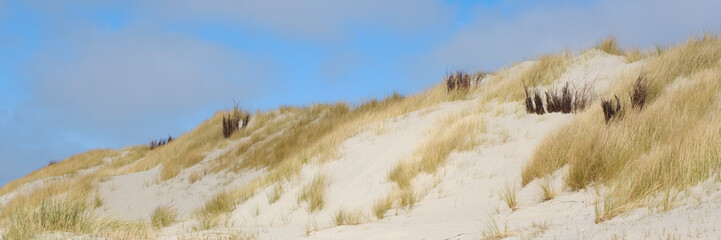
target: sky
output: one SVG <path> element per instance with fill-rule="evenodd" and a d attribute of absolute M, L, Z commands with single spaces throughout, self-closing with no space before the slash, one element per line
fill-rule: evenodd
<path fill-rule="evenodd" d="M 178 136 L 190 130 L 219 110 L 232 107 L 235 102 L 252 111 L 273 109 L 281 105 L 307 105 L 313 103 L 343 101 L 353 104 L 397 92 L 407 94 L 418 92 L 440 81 L 445 73 L 455 69 L 492 71 L 547 53 L 588 48 L 610 35 L 615 36 L 623 47 L 645 48 L 671 45 L 703 32 L 721 33 L 720 0 L 561 1 L 377 0 L 351 1 L 330 0 L 196 1 L 187 0 L 125 1 L 89 0 L 68 1 L 0 0 L 0 185 L 68 156 L 96 148 L 122 148 L 169 135 Z"/>

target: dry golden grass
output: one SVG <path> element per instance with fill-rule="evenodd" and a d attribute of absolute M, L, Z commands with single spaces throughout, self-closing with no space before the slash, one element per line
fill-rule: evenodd
<path fill-rule="evenodd" d="M 239 188 L 230 190 L 229 194 L 238 199 L 238 204 L 253 196 L 260 189 L 279 182 L 289 180 L 298 174 L 303 165 L 311 161 L 323 162 L 328 161 L 337 157 L 337 148 L 343 141 L 356 134 L 372 123 L 401 115 L 438 104 L 442 102 L 463 99 L 473 91 L 447 93 L 444 85 L 439 84 L 421 93 L 408 97 L 404 97 L 394 94 L 380 101 L 373 100 L 351 109 L 344 104 L 328 105 L 315 105 L 306 108 L 288 107 L 281 107 L 279 111 L 256 114 L 247 129 L 235 134 L 230 140 L 247 139 L 248 141 L 240 144 L 237 148 L 222 156 L 213 167 L 213 171 L 231 170 L 238 171 L 249 168 L 257 168 L 268 167 L 265 175 L 251 181 L 247 184 Z M 264 125 L 252 123 L 265 122 Z"/>
<path fill-rule="evenodd" d="M 159 148 L 147 154 L 145 158 L 138 162 L 131 168 L 126 169 L 124 173 L 129 173 L 148 170 L 162 163 L 161 180 L 166 180 L 175 177 L 181 170 L 199 163 L 204 157 L 204 153 L 217 147 L 221 146 L 221 142 L 225 141 L 222 134 L 222 118 L 223 112 L 218 112 L 211 118 L 202 123 L 196 128 L 172 141 L 161 148 Z"/>
<path fill-rule="evenodd" d="M 307 210 L 311 213 L 323 209 L 325 205 L 325 197 L 327 185 L 329 184 L 326 176 L 322 174 L 317 174 L 312 181 L 303 186 L 302 190 L 298 198 L 298 203 L 307 202 Z"/>
<path fill-rule="evenodd" d="M 609 54 L 616 55 L 621 55 L 624 53 L 623 52 L 615 37 L 614 36 L 610 36 L 605 39 L 596 45 L 596 49 L 600 50 Z"/>
<path fill-rule="evenodd" d="M 13 191 L 24 184 L 43 178 L 63 176 L 75 173 L 80 170 L 81 170 L 97 166 L 103 163 L 103 159 L 118 156 L 118 151 L 103 149 L 98 150 L 91 150 L 81 154 L 74 155 L 64 160 L 33 172 L 22 178 L 12 181 L 5 185 L 0 190 L 0 196 Z"/>
<path fill-rule="evenodd" d="M 492 240 L 503 239 L 511 236 L 511 232 L 510 234 L 508 227 L 504 225 L 503 228 L 499 227 L 497 221 L 493 216 L 489 216 L 489 218 L 486 222 L 484 227 L 485 228 L 481 230 L 481 233 L 482 239 L 487 240 Z"/>
<path fill-rule="evenodd" d="M 217 194 L 206 203 L 197 213 L 197 215 L 204 216 L 216 216 L 222 213 L 226 213 L 235 210 L 236 206 L 236 197 L 232 193 L 226 192 L 222 192 Z"/>
<path fill-rule="evenodd" d="M 150 221 L 152 226 L 159 229 L 168 226 L 173 223 L 177 220 L 178 215 L 176 210 L 168 206 L 160 206 L 155 209 L 151 215 Z"/>
<path fill-rule="evenodd" d="M 555 190 L 553 186 L 552 180 L 550 176 L 546 176 L 548 177 L 543 178 L 538 181 L 538 185 L 536 190 L 538 195 L 541 201 L 547 201 L 553 199 L 555 196 Z"/>
<path fill-rule="evenodd" d="M 373 206 L 373 213 L 377 218 L 378 219 L 383 219 L 385 216 L 386 212 L 392 208 L 394 200 L 391 196 L 387 196 L 389 197 L 386 197 L 376 201 Z"/>
<path fill-rule="evenodd" d="M 711 173 L 721 171 L 721 150 L 713 146 L 721 144 L 720 104 L 721 80 L 721 38 L 710 34 L 697 38 L 693 38 L 684 44 L 664 51 L 659 55 L 649 59 L 643 70 L 648 81 L 648 96 L 643 110 L 627 111 L 622 119 L 604 125 L 599 106 L 578 116 L 570 123 L 547 137 L 534 152 L 532 160 L 523 168 L 522 181 L 524 185 L 533 179 L 550 173 L 566 164 L 570 165 L 564 184 L 571 189 L 581 189 L 592 183 L 601 183 L 611 187 L 611 193 L 604 196 L 603 207 L 599 207 L 599 221 L 607 220 L 631 207 L 643 204 L 648 197 L 671 188 L 683 188 L 709 178 Z M 628 93 L 636 78 L 626 76 L 612 92 L 625 98 L 624 109 L 630 109 Z"/>
<path fill-rule="evenodd" d="M 283 193 L 284 189 L 283 190 L 283 186 L 281 183 L 276 183 L 268 194 L 268 200 L 270 204 L 272 204 L 279 200 Z"/>
<path fill-rule="evenodd" d="M 366 218 L 361 212 L 357 211 L 349 211 L 342 209 L 341 209 L 336 212 L 334 219 L 334 222 L 336 226 L 345 225 L 357 225 L 362 223 Z"/>
<path fill-rule="evenodd" d="M 640 50 L 636 48 L 631 48 L 633 49 L 628 49 L 623 52 L 623 55 L 626 60 L 628 63 L 632 63 L 640 60 L 646 57 Z"/>
<path fill-rule="evenodd" d="M 514 183 L 509 183 L 504 186 L 504 187 L 500 192 L 500 197 L 503 202 L 505 202 L 508 207 L 513 212 L 516 208 L 518 203 L 517 194 L 517 189 Z"/>
<path fill-rule="evenodd" d="M 517 76 L 505 76 L 508 74 L 499 74 L 495 80 L 484 86 L 481 91 L 483 101 L 487 102 L 496 98 L 500 103 L 520 101 L 525 99 L 524 86 L 530 87 L 550 85 L 564 73 L 573 54 L 569 52 L 562 52 L 564 53 L 545 55 L 540 57 L 537 62 Z"/>
<path fill-rule="evenodd" d="M 452 151 L 467 151 L 478 145 L 481 141 L 478 136 L 486 131 L 486 122 L 480 115 L 480 111 L 469 111 L 442 118 L 436 122 L 425 138 L 414 151 L 410 159 L 402 160 L 392 168 L 388 176 L 389 180 L 396 183 L 396 193 L 391 195 L 396 196 L 402 208 L 410 208 L 414 205 L 417 195 L 413 190 L 412 181 L 416 176 L 422 173 L 435 174 L 438 168 L 444 165 L 449 155 Z"/>
<path fill-rule="evenodd" d="M 118 237 L 123 236 L 129 238 L 147 238 L 151 236 L 147 226 L 140 223 L 129 223 L 98 217 L 93 211 L 91 203 L 87 201 L 87 197 L 88 193 L 70 193 L 63 197 L 41 199 L 39 204 L 15 205 L 12 209 L 5 208 L 0 222 L 5 231 L 2 237 L 5 239 L 29 239 L 34 237 L 39 234 L 51 232 L 64 232 L 89 236 L 100 237 Z"/>

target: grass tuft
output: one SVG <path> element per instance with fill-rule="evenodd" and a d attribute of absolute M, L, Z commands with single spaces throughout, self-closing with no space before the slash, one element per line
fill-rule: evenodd
<path fill-rule="evenodd" d="M 236 203 L 234 195 L 228 192 L 222 192 L 217 194 L 212 198 L 208 201 L 205 204 L 199 211 L 198 214 L 201 216 L 216 216 L 225 213 L 232 212 L 236 207 Z"/>
<path fill-rule="evenodd" d="M 392 196 L 388 196 L 388 197 L 378 200 L 374 203 L 373 210 L 374 215 L 379 219 L 383 219 L 385 216 L 386 212 L 392 208 L 393 204 L 393 198 L 390 197 Z"/>
<path fill-rule="evenodd" d="M 622 50 L 615 37 L 614 36 L 610 36 L 605 39 L 599 43 L 598 43 L 596 47 L 597 49 L 612 55 L 621 55 L 623 54 Z"/>
<path fill-rule="evenodd" d="M 343 209 L 341 209 L 337 211 L 335 215 L 334 220 L 336 226 L 345 225 L 357 225 L 363 222 L 364 217 L 360 212 L 352 211 L 354 212 L 349 212 Z"/>
<path fill-rule="evenodd" d="M 158 229 L 166 227 L 173 223 L 177 220 L 177 211 L 167 206 L 158 206 L 152 213 L 150 218 L 152 226 Z"/>
<path fill-rule="evenodd" d="M 538 185 L 537 192 L 540 198 L 543 202 L 553 199 L 555 196 L 555 191 L 553 187 L 552 181 L 550 176 L 547 177 L 542 179 L 538 182 Z"/>
<path fill-rule="evenodd" d="M 303 188 L 300 195 L 298 197 L 298 202 L 308 202 L 308 212 L 314 212 L 322 209 L 325 205 L 325 195 L 328 182 L 325 175 L 321 174 L 317 174 L 311 182 L 306 184 Z"/>
<path fill-rule="evenodd" d="M 495 240 L 502 239 L 506 238 L 510 236 L 510 233 L 508 231 L 507 227 L 504 226 L 503 229 L 500 228 L 495 218 L 491 216 L 489 216 L 489 218 L 485 224 L 485 227 L 481 232 L 482 239 L 487 240 Z"/>
<path fill-rule="evenodd" d="M 516 209 L 518 202 L 516 195 L 517 191 L 515 184 L 509 183 L 502 189 L 500 198 L 505 202 L 508 207 L 512 211 Z"/>
<path fill-rule="evenodd" d="M 276 184 L 275 184 L 268 195 L 268 200 L 270 204 L 272 204 L 279 200 L 282 195 L 284 190 L 282 184 L 278 183 Z"/>

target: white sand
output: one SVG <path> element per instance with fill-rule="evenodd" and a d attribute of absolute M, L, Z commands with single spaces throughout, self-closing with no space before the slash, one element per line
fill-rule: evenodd
<path fill-rule="evenodd" d="M 484 114 L 488 131 L 481 136 L 483 143 L 469 151 L 451 153 L 447 162 L 435 175 L 419 175 L 414 181 L 416 187 L 427 192 L 410 211 L 391 209 L 383 220 L 377 220 L 372 213 L 373 202 L 386 196 L 394 185 L 388 181 L 388 173 L 398 162 L 409 156 L 441 117 L 478 108 L 478 101 L 472 100 L 446 103 L 368 125 L 355 136 L 344 141 L 338 159 L 321 165 L 311 164 L 304 166 L 299 176 L 282 185 L 284 191 L 279 200 L 270 205 L 268 198 L 274 186 L 262 190 L 223 219 L 219 227 L 203 233 L 241 233 L 253 235 L 260 239 L 478 239 L 488 232 L 490 222 L 495 221 L 499 229 L 507 232 L 509 238 L 577 239 L 642 238 L 720 238 L 721 231 L 721 183 L 710 181 L 678 195 L 678 206 L 664 213 L 653 207 L 638 209 L 600 224 L 595 224 L 595 204 L 598 199 L 596 192 L 568 192 L 561 189 L 563 168 L 552 176 L 557 198 L 544 202 L 539 201 L 537 180 L 520 189 L 521 169 L 540 141 L 555 129 L 571 120 L 574 116 L 556 113 L 539 116 L 526 114 L 521 103 L 505 103 Z M 186 178 L 195 171 L 201 171 L 225 151 L 233 147 L 233 143 L 208 153 L 202 163 L 185 170 L 176 178 L 158 184 L 159 167 L 146 171 L 111 178 L 99 185 L 104 214 L 131 220 L 146 219 L 157 206 L 168 205 L 179 210 L 183 220 L 161 231 L 161 238 L 188 238 L 196 221 L 191 219 L 191 213 L 216 193 L 232 187 L 239 186 L 265 173 L 261 170 L 207 175 L 191 185 Z M 594 81 L 596 94 L 605 94 L 620 74 L 638 71 L 644 62 L 627 64 L 623 58 L 593 50 L 580 55 L 556 83 L 556 87 L 569 81 L 578 86 Z M 319 173 L 325 174 L 330 181 L 327 189 L 324 209 L 310 214 L 305 203 L 299 204 L 297 199 L 302 187 Z M 360 212 L 365 216 L 362 225 L 334 226 L 333 215 L 340 209 Z M 501 189 L 508 184 L 517 185 L 519 203 L 516 211 L 511 211 L 500 198 Z M 509 75 L 518 74 L 536 62 L 528 61 L 508 70 Z"/>

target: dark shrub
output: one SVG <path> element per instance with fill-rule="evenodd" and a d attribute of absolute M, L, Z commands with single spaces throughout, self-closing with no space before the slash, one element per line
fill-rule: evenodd
<path fill-rule="evenodd" d="M 611 120 L 618 118 L 620 118 L 622 115 L 621 105 L 619 99 L 616 95 L 614 95 L 614 99 L 603 99 L 602 102 L 602 107 L 605 119 L 606 124 L 607 123 Z M 615 98 L 615 102 L 613 101 Z"/>
<path fill-rule="evenodd" d="M 560 100 L 556 100 L 558 105 L 559 110 L 563 113 L 567 114 L 572 112 L 573 108 L 573 97 L 572 90 L 568 82 L 567 82 L 563 88 L 562 89 Z M 554 96 L 558 97 L 558 93 Z"/>
<path fill-rule="evenodd" d="M 572 108 L 574 113 L 580 112 L 584 110 L 585 110 L 586 107 L 590 105 L 593 100 L 593 83 L 591 82 L 587 82 L 580 90 L 576 89 L 574 95 L 573 107 Z"/>
<path fill-rule="evenodd" d="M 488 73 L 487 72 L 479 71 L 475 74 L 473 81 L 474 86 L 475 85 L 480 84 L 485 77 L 487 77 Z"/>
<path fill-rule="evenodd" d="M 156 140 L 152 140 L 149 144 L 150 151 L 151 150 L 153 150 L 166 144 L 169 143 L 175 139 L 171 138 L 173 137 L 169 135 L 167 139 L 163 139 L 163 138 Z"/>
<path fill-rule="evenodd" d="M 561 106 L 561 97 L 559 97 L 558 93 L 552 90 L 548 90 L 545 92 L 546 98 L 546 106 L 548 113 L 560 112 L 562 107 Z"/>
<path fill-rule="evenodd" d="M 640 110 L 642 110 L 645 104 L 647 95 L 648 95 L 648 86 L 645 80 L 644 81 L 644 76 L 645 75 L 641 74 L 634 83 L 632 91 L 630 93 L 631 105 L 633 109 L 637 108 Z"/>
<path fill-rule="evenodd" d="M 535 109 L 533 103 L 532 97 L 529 93 L 528 88 L 524 86 L 524 90 L 526 98 L 525 100 L 525 104 L 527 113 L 532 114 L 530 113 L 535 113 Z"/>
<path fill-rule="evenodd" d="M 539 115 L 543 115 L 545 112 L 545 111 L 543 103 L 540 92 L 536 89 L 535 91 L 534 89 L 534 99 L 535 109 L 535 113 Z"/>
<path fill-rule="evenodd" d="M 237 104 L 233 109 L 223 115 L 223 136 L 228 139 L 234 132 L 238 130 L 243 129 L 247 126 L 250 120 L 250 114 L 244 112 L 239 109 Z"/>
<path fill-rule="evenodd" d="M 468 90 L 470 87 L 471 81 L 471 77 L 469 73 L 462 71 L 459 70 L 446 76 L 445 80 L 448 92 L 450 92 L 456 90 Z"/>

